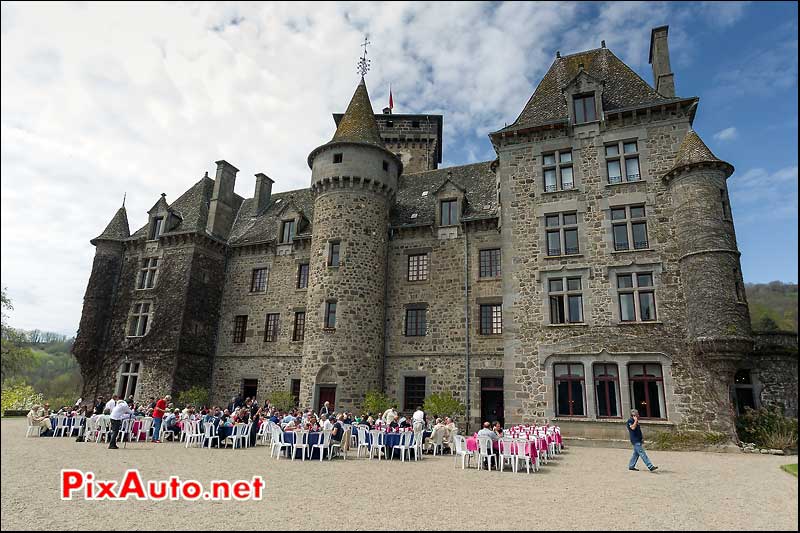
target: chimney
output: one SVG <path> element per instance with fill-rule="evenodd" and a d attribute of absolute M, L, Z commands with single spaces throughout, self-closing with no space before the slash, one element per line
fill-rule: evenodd
<path fill-rule="evenodd" d="M 209 207 L 209 211 L 206 229 L 208 233 L 227 239 L 228 235 L 233 223 L 235 213 L 233 208 L 234 200 L 234 189 L 236 176 L 238 169 L 224 160 L 216 161 L 217 169 L 213 191 Z"/>
<path fill-rule="evenodd" d="M 256 207 L 255 213 L 260 213 L 269 205 L 271 197 L 271 188 L 274 181 L 263 173 L 258 173 L 254 175 L 256 176 L 254 199 Z"/>
<path fill-rule="evenodd" d="M 392 114 L 391 108 L 387 107 L 383 108 L 383 114 Z"/>
<path fill-rule="evenodd" d="M 668 25 L 652 28 L 650 47 L 649 62 L 652 66 L 654 81 L 654 86 L 657 92 L 663 96 L 668 97 L 675 97 L 675 92 L 674 75 L 671 70 L 668 43 Z"/>

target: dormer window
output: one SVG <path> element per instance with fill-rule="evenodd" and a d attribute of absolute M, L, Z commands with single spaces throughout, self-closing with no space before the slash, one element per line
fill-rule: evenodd
<path fill-rule="evenodd" d="M 578 95 L 573 97 L 574 107 L 575 124 L 590 122 L 597 120 L 595 104 L 595 97 L 594 93 Z"/>
<path fill-rule="evenodd" d="M 440 224 L 442 226 L 458 225 L 458 201 L 455 199 L 441 201 L 440 205 L 441 209 Z"/>
<path fill-rule="evenodd" d="M 333 154 L 333 163 L 335 164 L 342 163 L 343 158 L 343 154 L 341 153 L 337 153 Z"/>
<path fill-rule="evenodd" d="M 158 239 L 162 232 L 163 228 L 164 218 L 162 217 L 154 217 L 151 223 L 150 240 Z"/>
<path fill-rule="evenodd" d="M 295 233 L 295 220 L 289 220 L 282 223 L 281 239 L 281 243 L 289 243 L 293 240 Z"/>

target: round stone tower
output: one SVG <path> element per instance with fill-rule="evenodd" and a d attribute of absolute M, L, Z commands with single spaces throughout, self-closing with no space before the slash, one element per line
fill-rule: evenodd
<path fill-rule="evenodd" d="M 732 165 L 717 158 L 694 131 L 689 130 L 681 145 L 673 167 L 664 177 L 672 198 L 681 277 L 686 305 L 686 329 L 691 350 L 710 374 L 706 389 L 708 403 L 712 406 L 705 409 L 714 412 L 715 420 L 706 419 L 709 428 L 733 433 L 733 414 L 729 395 L 736 367 L 752 350 L 751 328 L 734 228 L 729 201 L 726 179 L 734 172 Z"/>
<path fill-rule="evenodd" d="M 382 142 L 363 77 L 331 141 L 313 150 L 307 159 L 312 171 L 311 188 L 315 198 L 301 380 L 301 405 L 309 405 L 316 409 L 324 401 L 330 401 L 336 410 L 359 408 L 368 390 L 382 390 L 383 368 L 386 271 L 389 213 L 403 164 Z"/>

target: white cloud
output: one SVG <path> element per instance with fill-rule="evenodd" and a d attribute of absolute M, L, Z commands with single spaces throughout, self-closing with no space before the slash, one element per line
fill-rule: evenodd
<path fill-rule="evenodd" d="M 713 137 L 716 140 L 722 142 L 734 140 L 738 138 L 738 132 L 736 128 L 732 126 L 719 131 L 714 134 Z"/>
<path fill-rule="evenodd" d="M 771 172 L 763 168 L 753 168 L 741 173 L 736 173 L 731 176 L 728 183 L 732 206 L 736 213 L 741 212 L 742 216 L 735 216 L 737 224 L 743 226 L 758 222 L 771 221 L 797 221 L 798 205 L 798 165 L 781 168 Z"/>
<path fill-rule="evenodd" d="M 331 3 L 2 3 L 0 60 L 2 128 L 2 282 L 15 302 L 12 325 L 75 333 L 94 252 L 88 240 L 100 233 L 118 207 L 125 192 L 132 231 L 144 224 L 145 214 L 163 191 L 171 202 L 223 158 L 240 168 L 235 191 L 251 197 L 255 173 L 263 172 L 276 180 L 275 191 L 307 187 L 310 178 L 305 157 L 333 134 L 332 113 L 343 111 L 357 83 L 355 65 L 365 31 L 370 33 L 372 68 L 367 81 L 376 111 L 386 104 L 391 82 L 397 111 L 444 113 L 444 157 L 455 164 L 493 157 L 486 134 L 515 119 L 560 48 L 562 54 L 598 47 L 601 40 L 650 81 L 647 52 L 650 26 L 688 20 L 689 4 L 649 3 L 433 3 L 410 2 L 337 4 Z M 691 39 L 677 24 L 670 29 L 670 51 L 678 57 L 689 53 Z"/>

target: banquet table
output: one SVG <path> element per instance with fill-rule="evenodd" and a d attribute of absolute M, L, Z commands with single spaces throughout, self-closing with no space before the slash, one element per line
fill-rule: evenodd
<path fill-rule="evenodd" d="M 311 453 L 311 459 L 320 459 L 320 448 L 312 448 L 312 446 L 318 444 L 322 432 L 308 432 L 308 440 L 309 450 Z M 286 431 L 283 433 L 284 437 L 284 442 L 290 444 L 294 444 L 296 431 Z M 295 451 L 295 458 L 302 458 L 303 450 L 299 449 Z M 291 452 L 289 448 L 284 448 L 284 456 L 291 457 Z"/>
<path fill-rule="evenodd" d="M 396 451 L 393 447 L 400 444 L 401 440 L 402 432 L 384 432 L 384 444 L 386 447 L 387 451 L 391 456 L 393 458 Z M 431 435 L 431 431 L 423 431 L 423 441 Z M 368 431 L 367 436 L 367 440 L 370 446 L 372 446 L 372 436 Z M 411 444 L 412 446 L 414 442 L 414 438 L 412 433 Z M 357 435 L 357 431 L 355 427 L 353 429 L 353 433 Z"/>
<path fill-rule="evenodd" d="M 64 436 L 70 436 L 72 427 L 74 423 L 74 417 L 66 417 L 66 424 L 69 429 L 65 433 L 64 431 Z M 57 415 L 51 415 L 50 418 L 51 426 L 52 430 L 56 428 L 57 419 Z M 80 424 L 85 427 L 85 417 Z"/>

